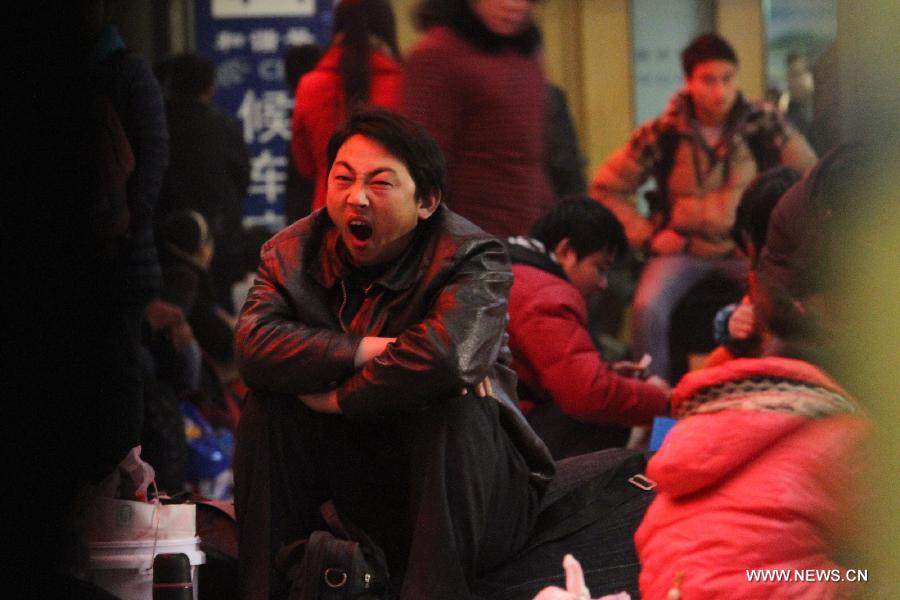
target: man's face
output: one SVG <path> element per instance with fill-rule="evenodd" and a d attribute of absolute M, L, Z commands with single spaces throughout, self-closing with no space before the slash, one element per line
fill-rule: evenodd
<path fill-rule="evenodd" d="M 600 250 L 578 259 L 576 252 L 568 246 L 568 240 L 563 240 L 560 245 L 565 244 L 564 248 L 559 246 L 556 255 L 561 267 L 570 281 L 586 301 L 596 292 L 608 289 L 607 274 L 614 262 L 614 256 L 607 250 Z"/>
<path fill-rule="evenodd" d="M 439 204 L 439 198 L 416 199 L 416 186 L 405 164 L 377 142 L 358 134 L 349 138 L 339 149 L 328 177 L 326 202 L 327 210 L 356 266 L 369 266 L 387 263 L 400 255 L 408 244 L 419 221 L 429 218 Z"/>
<path fill-rule="evenodd" d="M 734 103 L 738 93 L 736 77 L 737 68 L 734 63 L 723 60 L 710 60 L 699 63 L 695 66 L 690 76 L 686 78 L 686 86 L 697 113 L 698 120 L 705 125 L 723 125 Z"/>
<path fill-rule="evenodd" d="M 535 0 L 469 0 L 472 10 L 487 28 L 495 34 L 503 36 L 513 36 L 521 32 L 529 22 L 532 8 Z"/>

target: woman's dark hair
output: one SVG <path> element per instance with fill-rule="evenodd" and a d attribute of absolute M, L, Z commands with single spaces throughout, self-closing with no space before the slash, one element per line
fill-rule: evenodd
<path fill-rule="evenodd" d="M 749 255 L 749 246 L 748 242 L 752 242 L 757 253 L 761 252 L 766 240 L 766 234 L 771 213 L 778 201 L 801 177 L 800 173 L 783 166 L 777 166 L 758 175 L 748 186 L 743 193 L 736 214 L 735 223 L 731 233 L 732 237 L 741 249 Z M 759 256 L 750 256 L 755 263 Z"/>
<path fill-rule="evenodd" d="M 471 9 L 468 0 L 421 0 L 414 13 L 414 17 L 418 26 L 423 29 L 439 25 L 449 27 L 465 39 L 482 50 L 493 53 L 509 48 L 526 55 L 531 55 L 539 49 L 541 44 L 541 34 L 535 24 L 531 23 L 521 32 L 513 36 L 501 36 L 488 29 Z"/>
<path fill-rule="evenodd" d="M 602 250 L 610 252 L 614 257 L 622 256 L 626 252 L 628 245 L 623 225 L 611 211 L 595 200 L 582 196 L 569 196 L 559 201 L 534 224 L 531 230 L 531 236 L 543 243 L 547 251 L 552 251 L 562 239 L 568 239 L 579 260 L 589 255 Z"/>
<path fill-rule="evenodd" d="M 818 315 L 806 308 L 804 303 L 813 295 L 836 288 L 841 283 L 834 280 L 830 268 L 835 259 L 845 258 L 860 250 L 845 243 L 843 230 L 848 224 L 857 205 L 854 200 L 865 180 L 870 176 L 867 165 L 872 164 L 868 148 L 853 143 L 842 145 L 825 155 L 811 171 L 785 194 L 772 213 L 766 245 L 757 270 L 759 286 L 763 293 L 761 317 L 771 331 L 793 348 L 794 356 L 808 358 L 800 354 L 822 343 L 818 336 Z"/>
<path fill-rule="evenodd" d="M 334 20 L 334 35 L 342 34 L 343 38 L 340 43 L 344 51 L 338 66 L 343 80 L 348 110 L 352 110 L 357 106 L 368 102 L 370 93 L 370 36 L 375 36 L 384 42 L 390 48 L 394 59 L 398 59 L 400 55 L 397 41 L 395 17 L 389 0 L 342 0 L 336 9 Z"/>
<path fill-rule="evenodd" d="M 443 156 L 436 141 L 423 128 L 413 121 L 394 112 L 382 108 L 368 107 L 352 113 L 347 121 L 332 135 L 327 148 L 327 161 L 329 173 L 340 147 L 353 135 L 361 135 L 380 144 L 406 166 L 415 184 L 417 199 L 423 199 L 433 194 L 443 197 L 445 181 L 445 164 Z"/>

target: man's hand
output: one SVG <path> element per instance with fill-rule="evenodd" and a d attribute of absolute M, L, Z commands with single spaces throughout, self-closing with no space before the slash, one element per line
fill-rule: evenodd
<path fill-rule="evenodd" d="M 667 395 L 671 393 L 671 387 L 667 381 L 660 377 L 655 375 L 650 375 L 646 380 L 646 382 L 662 390 Z"/>
<path fill-rule="evenodd" d="M 194 339 L 192 329 L 186 320 L 185 314 L 179 306 L 160 300 L 154 300 L 147 305 L 143 314 L 152 331 L 162 331 L 170 341 L 174 349 L 178 352 L 183 352 Z"/>
<path fill-rule="evenodd" d="M 741 304 L 733 311 L 728 323 L 728 330 L 729 334 L 733 340 L 746 340 L 754 334 L 755 326 L 755 316 L 752 304 Z"/>
<path fill-rule="evenodd" d="M 646 379 L 649 375 L 649 366 L 652 361 L 651 355 L 645 353 L 638 362 L 628 361 L 618 361 L 609 365 L 610 369 L 621 376 L 642 379 Z"/>
<path fill-rule="evenodd" d="M 167 335 L 174 349 L 178 352 L 184 351 L 194 340 L 192 329 L 186 321 L 182 321 L 167 330 Z"/>
<path fill-rule="evenodd" d="M 357 370 L 365 363 L 384 352 L 389 344 L 395 341 L 396 337 L 386 337 L 366 336 L 360 342 L 354 356 L 354 366 Z"/>
<path fill-rule="evenodd" d="M 664 229 L 655 235 L 650 242 L 650 249 L 653 254 L 663 256 L 675 254 L 682 251 L 685 247 L 688 239 L 672 229 Z"/>
<path fill-rule="evenodd" d="M 493 391 L 491 383 L 489 377 L 485 377 L 484 379 L 475 386 L 474 390 L 477 397 L 482 398 L 490 396 L 493 396 Z M 463 388 L 460 395 L 468 395 L 468 390 L 467 388 Z"/>
<path fill-rule="evenodd" d="M 298 397 L 302 403 L 315 412 L 330 414 L 342 414 L 338 404 L 336 391 L 332 390 L 327 392 L 315 394 L 300 394 Z"/>
<path fill-rule="evenodd" d="M 644 250 L 652 240 L 654 228 L 650 220 L 645 218 L 641 218 L 636 216 L 636 217 L 623 222 L 628 243 L 631 248 L 637 251 Z"/>
<path fill-rule="evenodd" d="M 177 325 L 185 321 L 186 317 L 183 311 L 179 306 L 160 300 L 153 300 L 145 307 L 144 316 L 153 331 L 157 331 L 161 329 L 166 329 Z"/>

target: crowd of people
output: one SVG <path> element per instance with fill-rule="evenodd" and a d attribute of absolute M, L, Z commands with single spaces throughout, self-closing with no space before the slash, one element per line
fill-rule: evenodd
<path fill-rule="evenodd" d="M 405 58 L 398 48 L 395 17 L 387 0 L 343 0 L 336 4 L 331 44 L 297 49 L 285 57 L 286 80 L 294 93 L 287 224 L 280 232 L 245 231 L 241 221 L 249 177 L 248 156 L 237 121 L 214 106 L 215 65 L 195 53 L 167 58 L 152 70 L 104 20 L 102 0 L 83 0 L 70 7 L 77 31 L 59 71 L 72 71 L 73 150 L 64 153 L 87 204 L 67 206 L 46 225 L 67 261 L 62 269 L 50 255 L 37 264 L 59 279 L 47 291 L 57 300 L 65 287 L 91 318 L 64 325 L 54 301 L 29 307 L 61 334 L 67 370 L 82 376 L 66 393 L 84 412 L 68 407 L 50 427 L 64 461 L 41 463 L 61 497 L 70 501 L 103 487 L 102 481 L 140 453 L 166 492 L 205 491 L 190 474 L 182 404 L 189 403 L 212 426 L 235 436 L 233 470 L 240 598 L 307 598 L 318 575 L 313 533 L 334 530 L 322 507 L 331 505 L 357 536 L 384 598 L 451 600 L 480 597 L 585 600 L 598 593 L 613 598 L 839 598 L 853 592 L 847 582 L 747 581 L 748 569 L 839 570 L 852 534 L 860 451 L 868 428 L 860 403 L 830 373 L 828 333 L 838 319 L 828 267 L 854 182 L 865 176 L 869 148 L 845 143 L 817 155 L 800 131 L 812 119 L 793 90 L 793 111 L 744 98 L 737 84 L 739 58 L 727 40 L 713 33 L 697 36 L 681 53 L 684 84 L 660 116 L 643 124 L 598 169 L 588 185 L 564 94 L 544 78 L 533 1 L 421 0 L 415 16 L 423 34 Z M 719 345 L 704 367 L 679 379 L 672 365 L 672 315 L 690 292 L 715 275 L 745 296 L 708 323 Z M 611 266 L 628 256 L 645 258 L 631 309 L 631 360 L 608 362 L 591 330 L 590 300 L 606 289 Z M 38 540 L 57 549 L 46 584 L 76 597 L 96 597 L 68 504 L 37 529 Z M 549 534 L 576 556 L 557 556 L 547 578 L 546 556 L 533 551 Z M 636 512 L 624 517 L 621 484 L 647 487 Z M 666 417 L 677 421 L 658 449 L 648 450 L 646 433 Z M 615 538 L 615 552 L 584 551 L 597 527 Z M 656 186 L 643 210 L 633 195 L 650 179 Z M 284 555 L 298 540 L 306 540 L 306 554 Z M 521 583 L 502 590 L 512 571 Z M 69 430 L 84 422 L 84 437 Z"/>

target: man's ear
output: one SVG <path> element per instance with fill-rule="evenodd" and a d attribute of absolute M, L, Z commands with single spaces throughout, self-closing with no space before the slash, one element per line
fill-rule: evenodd
<path fill-rule="evenodd" d="M 564 238 L 559 241 L 553 251 L 559 264 L 566 268 L 572 263 L 577 262 L 577 254 L 572 247 L 568 238 Z"/>
<path fill-rule="evenodd" d="M 431 217 L 433 213 L 437 210 L 441 200 L 441 196 L 440 192 L 435 192 L 423 198 L 417 200 L 418 204 L 417 212 L 419 220 L 426 220 Z"/>

